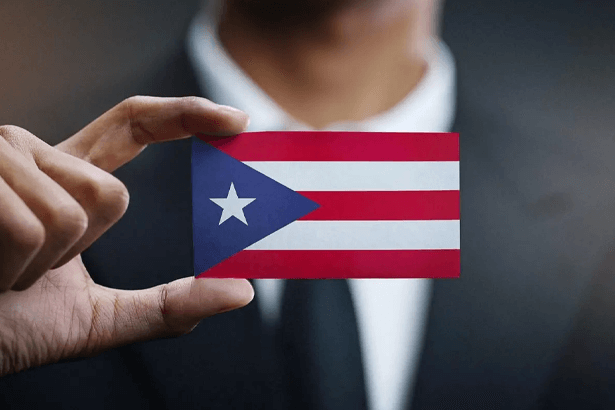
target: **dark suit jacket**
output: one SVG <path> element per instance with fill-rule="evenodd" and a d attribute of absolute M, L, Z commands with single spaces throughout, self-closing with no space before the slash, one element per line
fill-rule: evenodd
<path fill-rule="evenodd" d="M 413 396 L 413 409 L 490 408 L 518 409 L 615 408 L 615 329 L 614 274 L 615 193 L 610 182 L 615 173 L 608 165 L 593 161 L 592 153 L 562 139 L 558 131 L 510 119 L 497 103 L 497 95 L 485 97 L 472 79 L 468 55 L 448 40 L 458 61 L 458 113 L 453 130 L 461 134 L 461 279 L 435 281 L 424 345 Z M 271 335 L 263 330 L 255 301 L 245 308 L 207 319 L 190 334 L 181 338 L 142 343 L 110 351 L 94 358 L 46 366 L 0 379 L 0 408 L 219 408 L 282 408 L 286 407 L 355 408 L 346 398 L 350 392 L 328 390 L 322 378 L 316 378 L 311 393 L 289 388 L 279 364 L 280 352 L 271 348 Z M 190 141 L 152 145 L 134 161 L 115 172 L 131 191 L 131 204 L 124 218 L 83 255 L 94 280 L 104 285 L 128 289 L 148 287 L 192 274 Z M 90 107 L 118 102 L 121 98 L 136 94 L 172 96 L 201 94 L 183 50 L 158 68 L 116 91 L 106 91 L 84 105 Z M 331 333 L 320 340 L 305 340 L 305 349 L 317 350 L 336 335 Z M 328 374 L 322 363 L 301 371 Z"/>

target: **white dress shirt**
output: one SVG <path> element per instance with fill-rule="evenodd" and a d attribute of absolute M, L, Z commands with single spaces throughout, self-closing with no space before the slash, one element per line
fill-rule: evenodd
<path fill-rule="evenodd" d="M 368 406 L 370 410 L 400 410 L 412 399 L 408 395 L 413 385 L 419 362 L 431 291 L 431 279 L 353 279 L 349 283 L 357 318 L 365 377 Z M 216 12 L 210 8 L 195 18 L 188 33 L 187 49 L 201 88 L 212 101 L 241 109 L 250 115 L 251 121 L 247 131 L 308 130 L 307 126 L 293 119 L 259 88 L 225 51 L 218 38 Z M 428 67 L 419 84 L 406 98 L 387 112 L 360 122 L 336 123 L 326 128 L 329 130 L 399 132 L 446 132 L 451 128 L 455 109 L 455 69 L 453 57 L 443 41 L 433 41 L 429 54 L 425 56 Z M 265 322 L 275 326 L 279 319 L 284 281 L 272 279 L 254 280 L 260 311 Z"/>

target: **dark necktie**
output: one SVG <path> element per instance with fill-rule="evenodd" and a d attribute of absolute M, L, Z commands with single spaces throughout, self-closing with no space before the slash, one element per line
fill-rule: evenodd
<path fill-rule="evenodd" d="M 289 397 L 289 409 L 321 409 L 325 410 L 356 409 L 366 409 L 366 399 L 363 370 L 356 319 L 347 280 L 287 280 L 282 305 L 281 322 L 277 336 Z"/>

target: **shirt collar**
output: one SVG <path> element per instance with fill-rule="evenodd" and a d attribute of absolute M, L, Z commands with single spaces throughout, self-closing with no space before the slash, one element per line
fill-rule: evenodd
<path fill-rule="evenodd" d="M 195 69 L 200 87 L 211 100 L 219 104 L 232 106 L 249 113 L 251 120 L 248 131 L 307 130 L 311 128 L 293 119 L 266 94 L 231 58 L 222 46 L 217 33 L 216 9 L 206 8 L 193 21 L 188 31 L 187 44 L 188 55 Z M 422 79 L 412 92 L 394 107 L 383 113 L 359 122 L 341 122 L 330 125 L 327 130 L 399 132 L 448 132 L 454 119 L 455 107 L 455 65 L 453 56 L 445 43 L 440 40 L 432 40 L 426 57 L 427 69 Z"/>

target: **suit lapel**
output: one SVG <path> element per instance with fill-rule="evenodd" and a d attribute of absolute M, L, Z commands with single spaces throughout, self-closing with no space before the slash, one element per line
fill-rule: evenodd
<path fill-rule="evenodd" d="M 497 127 L 498 122 L 475 116 L 472 122 L 471 106 L 466 101 L 460 106 L 455 131 L 461 134 L 461 279 L 435 281 L 423 353 L 414 394 L 413 409 L 434 408 L 502 408 L 521 409 L 531 407 L 536 401 L 571 330 L 571 319 L 578 312 L 580 299 L 590 279 L 588 265 L 579 265 L 572 249 L 561 246 L 567 244 L 565 237 L 572 230 L 571 207 L 546 204 L 546 212 L 536 212 L 544 201 L 574 200 L 570 193 L 549 193 L 549 187 L 540 184 L 541 175 L 529 180 L 518 173 L 529 156 L 536 155 L 537 144 L 524 139 L 519 130 Z"/>

